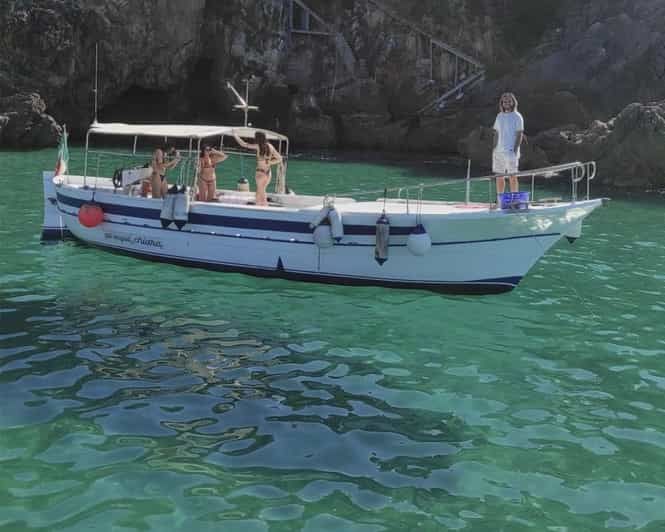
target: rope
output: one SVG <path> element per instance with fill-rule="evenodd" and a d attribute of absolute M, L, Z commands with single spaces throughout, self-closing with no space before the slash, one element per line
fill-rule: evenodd
<path fill-rule="evenodd" d="M 275 184 L 275 192 L 279 194 L 286 194 L 285 171 L 284 163 L 282 163 L 277 165 L 276 177 Z"/>

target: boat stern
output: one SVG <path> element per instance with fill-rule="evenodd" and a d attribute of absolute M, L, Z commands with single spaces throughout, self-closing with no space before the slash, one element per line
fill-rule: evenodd
<path fill-rule="evenodd" d="M 56 190 L 54 180 L 55 175 L 53 171 L 43 171 L 43 207 L 44 211 L 41 238 L 42 242 L 51 241 L 57 241 L 65 239 L 70 234 L 57 208 L 57 203 Z"/>

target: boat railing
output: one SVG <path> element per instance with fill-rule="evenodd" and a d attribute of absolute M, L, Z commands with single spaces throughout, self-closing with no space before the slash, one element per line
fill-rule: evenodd
<path fill-rule="evenodd" d="M 143 153 L 139 152 L 132 153 L 102 150 L 89 150 L 88 153 L 93 164 L 88 167 L 85 177 L 92 180 L 93 188 L 96 188 L 96 180 L 105 177 L 111 177 L 116 171 L 149 166 L 152 158 L 152 154 L 147 152 Z M 186 152 L 180 154 L 181 163 L 177 166 L 177 184 L 189 184 L 193 181 L 196 170 L 197 158 L 195 152 Z M 112 175 L 101 175 L 109 171 Z M 90 167 L 94 168 L 94 172 L 90 172 Z"/>
<path fill-rule="evenodd" d="M 98 178 L 110 178 L 118 170 L 124 170 L 132 168 L 145 167 L 151 163 L 152 153 L 139 151 L 127 152 L 108 150 L 88 149 L 88 155 L 87 166 L 84 170 L 84 178 L 91 180 L 90 186 L 96 188 Z M 170 171 L 170 175 L 177 176 L 176 181 L 178 185 L 195 185 L 198 161 L 198 152 L 188 150 L 180 151 L 181 162 L 175 169 Z M 253 164 L 245 168 L 245 159 L 254 155 L 235 147 L 221 146 L 226 155 L 239 157 L 241 162 L 240 177 L 247 177 L 248 171 L 253 177 Z M 288 160 L 288 154 L 283 153 L 284 168 L 277 176 L 275 185 L 277 193 L 279 187 L 285 188 L 286 176 L 286 167 Z"/>
<path fill-rule="evenodd" d="M 467 170 L 467 177 L 463 180 L 466 188 L 465 203 L 470 203 L 471 190 L 473 183 L 488 183 L 488 203 L 492 204 L 497 200 L 492 187 L 497 178 L 507 178 L 513 176 L 519 179 L 530 179 L 530 203 L 536 202 L 536 181 L 540 179 L 550 180 L 556 178 L 569 178 L 571 183 L 571 201 L 576 202 L 579 198 L 579 183 L 586 181 L 585 199 L 590 199 L 590 182 L 596 177 L 597 167 L 595 161 L 582 162 L 578 161 L 559 165 L 555 165 L 503 175 L 495 174 L 475 177 L 471 177 Z M 434 183 L 413 185 L 349 194 L 355 196 L 366 196 L 396 194 L 399 200 L 405 199 L 409 203 L 415 197 L 414 192 L 421 198 L 424 190 L 459 185 L 460 179 L 451 179 Z"/>

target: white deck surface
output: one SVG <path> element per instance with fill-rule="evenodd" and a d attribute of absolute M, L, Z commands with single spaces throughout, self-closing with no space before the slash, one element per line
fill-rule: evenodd
<path fill-rule="evenodd" d="M 257 207 L 249 202 L 254 201 L 254 192 L 241 192 L 233 190 L 219 189 L 219 202 L 194 202 L 195 205 L 205 205 L 212 208 L 232 205 L 239 208 L 260 210 L 319 211 L 323 206 L 323 196 L 301 195 L 285 195 L 274 198 L 284 200 L 283 204 L 278 201 L 267 207 Z M 492 209 L 489 203 L 472 203 L 466 204 L 462 202 L 424 201 L 420 204 L 417 200 L 409 200 L 408 205 L 408 214 L 436 215 L 457 214 L 485 212 L 503 212 Z M 340 197 L 335 199 L 335 204 L 342 213 L 353 214 L 367 213 L 380 215 L 384 209 L 384 201 L 382 197 L 371 201 L 357 201 L 352 198 Z M 387 214 L 407 214 L 407 199 L 393 199 L 385 201 L 385 209 Z M 115 191 L 110 178 L 87 177 L 87 183 L 88 187 Z M 541 210 L 570 204 L 568 201 L 559 203 L 535 204 L 530 205 L 530 210 Z M 83 187 L 83 176 L 66 176 L 67 184 L 76 187 Z M 119 189 L 118 196 L 124 195 Z M 277 196 L 270 193 L 269 196 Z"/>

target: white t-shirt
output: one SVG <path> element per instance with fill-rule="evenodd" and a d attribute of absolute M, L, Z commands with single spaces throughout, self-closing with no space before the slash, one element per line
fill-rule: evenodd
<path fill-rule="evenodd" d="M 521 114 L 515 110 L 511 112 L 502 112 L 497 115 L 493 128 L 498 133 L 498 141 L 496 151 L 502 153 L 512 153 L 515 145 L 516 135 L 518 131 L 524 131 L 524 120 Z M 516 156 L 520 157 L 520 149 L 518 145 Z"/>

